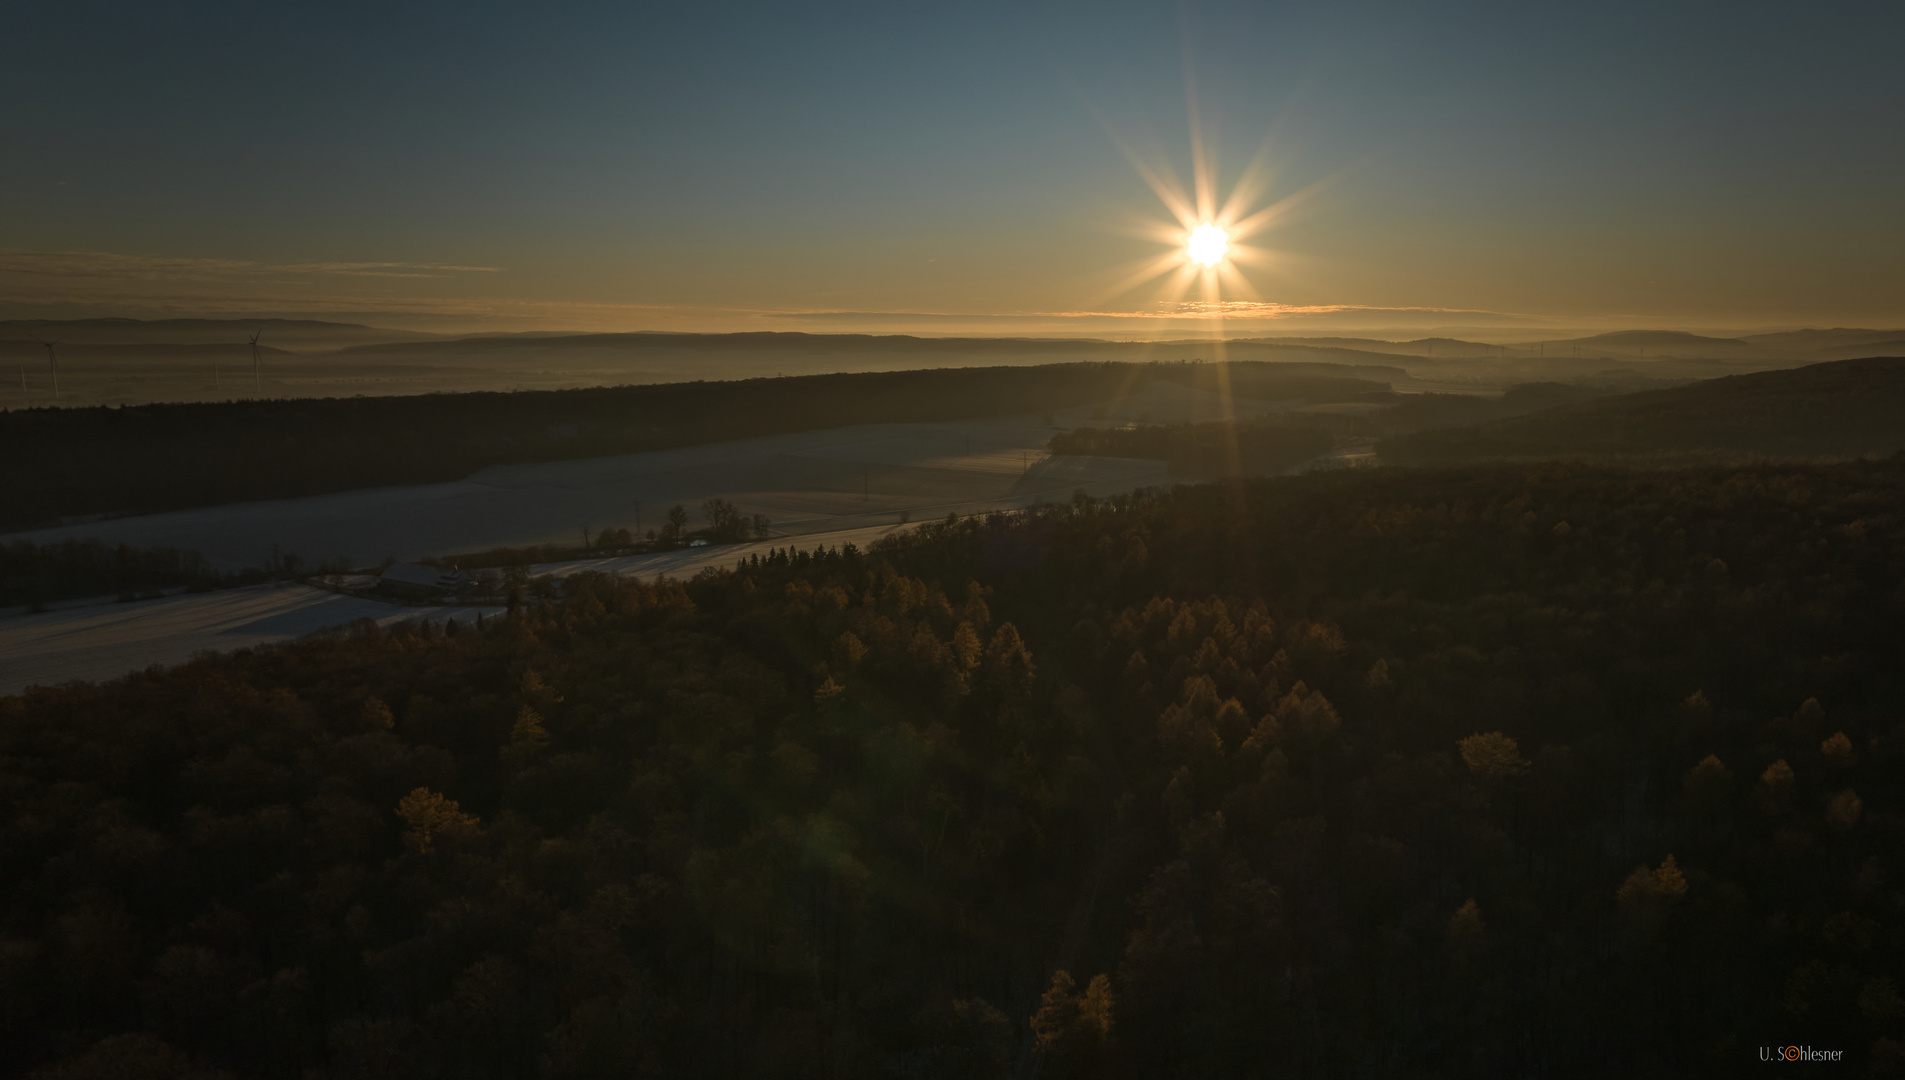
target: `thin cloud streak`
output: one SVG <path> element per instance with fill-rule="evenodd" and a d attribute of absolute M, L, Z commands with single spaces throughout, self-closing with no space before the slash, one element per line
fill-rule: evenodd
<path fill-rule="evenodd" d="M 384 278 L 433 278 L 462 273 L 502 273 L 501 267 L 393 262 L 318 262 L 275 264 L 243 260 L 143 256 L 104 252 L 0 252 L 0 273 L 46 277 L 119 279 L 123 280 L 190 279 L 225 279 L 301 273 Z"/>
<path fill-rule="evenodd" d="M 1534 320 L 1549 320 L 1551 316 L 1495 311 L 1484 309 L 1425 306 L 1389 306 L 1346 304 L 1295 305 L 1253 300 L 1187 300 L 1160 302 L 1155 310 L 1042 312 L 1034 313 L 1037 317 L 1079 319 L 1088 318 L 1157 320 L 1162 319 L 1209 318 L 1242 319 L 1273 319 L 1304 315 L 1368 312 L 1483 315 Z"/>

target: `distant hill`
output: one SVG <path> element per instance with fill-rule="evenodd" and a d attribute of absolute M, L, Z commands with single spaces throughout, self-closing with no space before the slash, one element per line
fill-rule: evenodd
<path fill-rule="evenodd" d="M 1845 359 L 1878 355 L 1905 355 L 1905 329 L 1875 330 L 1834 328 L 1819 330 L 1812 329 L 1746 336 L 1741 339 L 1762 348 L 1796 351 L 1818 360 Z"/>
<path fill-rule="evenodd" d="M 1248 341 L 1289 347 L 1308 346 L 1433 361 L 1496 358 L 1541 358 L 1549 360 L 1604 358 L 1622 360 L 1716 360 L 1766 364 L 1844 359 L 1873 356 L 1905 354 L 1905 329 L 1862 329 L 1832 328 L 1720 337 L 1669 330 L 1625 330 L 1580 337 L 1529 340 L 1503 344 L 1489 344 L 1448 337 L 1429 337 L 1400 341 L 1354 337 L 1299 337 L 1253 338 Z"/>
<path fill-rule="evenodd" d="M 1869 349 L 1866 355 L 1881 355 L 1882 351 L 1873 351 L 1873 347 L 1905 340 L 1905 329 L 1880 329 L 1830 328 L 1826 329 L 1807 329 L 1741 336 L 1740 340 L 1764 347 L 1799 350 L 1811 352 L 1861 347 Z"/>
<path fill-rule="evenodd" d="M 252 333 L 262 331 L 261 342 L 295 350 L 334 349 L 363 343 L 435 340 L 443 335 L 314 320 L 260 319 L 181 319 L 147 320 L 124 318 L 98 318 L 70 320 L 0 320 L 0 339 L 30 339 L 36 337 L 58 340 L 66 344 L 188 344 L 247 341 Z"/>
<path fill-rule="evenodd" d="M 1879 342 L 1828 347 L 1818 350 L 1817 355 L 1835 358 L 1852 358 L 1874 354 L 1895 355 L 1905 355 L 1905 333 L 1899 337 Z"/>
<path fill-rule="evenodd" d="M 1373 351 L 1258 341 L 1206 341 L 1125 342 L 1086 338 L 936 337 L 762 331 L 734 333 L 667 333 L 645 332 L 548 335 L 474 336 L 445 340 L 359 345 L 339 349 L 337 355 L 354 359 L 376 355 L 417 360 L 574 350 L 637 352 L 675 351 L 713 354 L 770 353 L 851 355 L 872 353 L 919 356 L 923 362 L 942 363 L 949 357 L 1041 357 L 1053 361 L 1098 360 L 1141 363 L 1165 360 L 1215 360 L 1221 355 L 1233 362 L 1264 362 L 1282 365 L 1313 365 L 1316 373 L 1383 379 L 1406 377 L 1404 369 L 1385 362 L 1397 357 Z"/>
<path fill-rule="evenodd" d="M 1752 348 L 1750 344 L 1738 338 L 1713 338 L 1680 331 L 1634 330 L 1610 332 L 1578 339 L 1582 344 L 1593 343 L 1622 348 L 1650 347 L 1681 350 L 1687 349 L 1734 351 Z"/>
<path fill-rule="evenodd" d="M 1469 426 L 1395 436 L 1378 446 L 1383 461 L 1399 464 L 1432 464 L 1487 459 L 1595 458 L 1664 463 L 1697 461 L 1841 459 L 1888 455 L 1905 448 L 1905 357 L 1872 357 L 1732 376 L 1672 388 L 1626 394 Z"/>
<path fill-rule="evenodd" d="M 121 361 L 143 361 L 161 363 L 189 361 L 198 359 L 248 363 L 252 357 L 249 342 L 218 341 L 187 343 L 158 342 L 120 343 L 78 343 L 62 340 L 56 349 L 60 362 Z M 37 340 L 0 337 L 0 361 L 45 360 L 45 349 Z M 266 345 L 261 341 L 259 351 L 265 357 L 296 356 L 295 352 Z"/>
<path fill-rule="evenodd" d="M 1512 354 L 1541 356 L 1550 359 L 1579 358 L 1642 359 L 1719 360 L 1777 362 L 1801 361 L 1813 358 L 1807 352 L 1753 344 L 1737 338 L 1717 338 L 1679 331 L 1653 330 L 1628 330 L 1564 339 L 1547 339 L 1514 343 L 1507 347 Z"/>
<path fill-rule="evenodd" d="M 1504 346 L 1444 337 L 1434 337 L 1400 341 L 1350 337 L 1290 337 L 1249 339 L 1251 342 L 1283 347 L 1300 347 L 1304 346 L 1343 349 L 1404 357 L 1436 359 L 1493 357 L 1503 354 Z"/>
<path fill-rule="evenodd" d="M 372 353 L 409 356 L 579 349 L 730 351 L 803 351 L 852 352 L 900 350 L 925 354 L 1003 352 L 1063 355 L 1110 344 L 1090 339 L 969 338 L 926 338 L 907 335 L 815 334 L 800 332 L 758 331 L 733 333 L 674 333 L 634 332 L 551 335 L 481 335 L 386 345 L 368 344 L 339 349 L 344 354 Z"/>

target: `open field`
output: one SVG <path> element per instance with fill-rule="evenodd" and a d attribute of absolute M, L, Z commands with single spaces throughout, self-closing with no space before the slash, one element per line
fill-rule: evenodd
<path fill-rule="evenodd" d="M 280 642 L 368 617 L 382 625 L 422 618 L 472 621 L 480 611 L 495 615 L 502 609 L 407 607 L 344 596 L 300 585 L 258 586 L 119 604 L 103 604 L 0 618 L 0 695 L 17 693 L 29 685 L 51 685 L 69 681 L 109 679 L 154 665 L 174 666 L 205 650 L 221 652 Z"/>
<path fill-rule="evenodd" d="M 287 641 L 368 618 L 382 625 L 422 619 L 473 621 L 479 612 L 491 617 L 504 611 L 499 607 L 461 606 L 411 606 L 341 595 L 301 584 L 258 586 L 126 603 L 63 604 L 48 612 L 0 617 L 0 695 L 14 694 L 32 685 L 53 685 L 74 680 L 103 681 L 154 665 L 171 666 L 204 651 L 220 652 Z M 531 575 L 561 578 L 586 571 L 629 577 L 690 577 L 704 569 L 730 567 L 748 556 L 786 545 L 786 540 L 677 550 L 647 555 L 541 564 L 530 568 Z M 880 538 L 912 527 L 893 523 L 805 536 L 799 547 L 856 545 L 864 548 Z"/>
<path fill-rule="evenodd" d="M 1078 488 L 1099 496 L 1166 481 L 1163 464 L 1132 459 L 1048 456 L 1044 448 L 1054 428 L 1133 421 L 1177 422 L 1254 415 L 1295 407 L 1291 404 L 1232 399 L 1171 383 L 1155 383 L 1128 397 L 1058 412 L 1051 420 L 1025 415 L 943 423 L 865 425 L 750 439 L 675 450 L 486 468 L 460 481 L 228 505 L 41 529 L 7 536 L 42 544 L 82 536 L 141 547 L 172 547 L 200 552 L 221 569 L 266 565 L 274 550 L 316 560 L 341 558 L 355 565 L 477 550 L 579 540 L 583 528 L 655 528 L 671 504 L 695 509 L 701 501 L 718 496 L 771 519 L 777 535 L 798 535 L 897 522 L 902 515 L 918 518 L 973 513 L 1068 497 Z"/>
<path fill-rule="evenodd" d="M 639 576 L 689 576 L 798 539 L 800 546 L 867 544 L 912 522 L 1068 499 L 1075 490 L 1107 495 L 1170 482 L 1163 461 L 1046 454 L 1053 426 L 1213 420 L 1229 414 L 1252 416 L 1293 408 L 1293 403 L 1232 399 L 1172 383 L 1156 383 L 1126 397 L 1043 416 L 1017 416 L 952 423 L 864 425 L 641 454 L 489 468 L 455 483 L 387 488 L 124 518 L 9 535 L 38 543 L 89 537 L 141 547 L 167 546 L 200 552 L 222 569 L 264 565 L 274 550 L 314 559 L 342 557 L 353 563 L 579 540 L 581 529 L 655 527 L 669 506 L 720 497 L 774 520 L 774 541 L 534 566 L 532 574 L 561 577 L 587 570 Z M 31 684 L 109 678 L 154 664 L 176 664 L 203 650 L 222 651 L 289 639 L 368 616 L 381 622 L 473 612 L 471 608 L 411 608 L 346 597 L 303 586 L 264 586 L 120 604 L 100 604 L 0 618 L 0 694 Z"/>
<path fill-rule="evenodd" d="M 1168 419 L 1314 403 L 1375 400 L 1391 395 L 1390 383 L 1361 376 L 1393 370 L 1277 363 L 1061 364 L 950 368 L 523 393 L 487 393 L 288 400 L 0 412 L 0 454 L 13 463 L 14 497 L 0 502 L 0 529 L 25 530 L 136 515 L 361 491 L 371 488 L 455 483 L 491 467 L 643 454 L 867 425 L 959 423 L 1017 415 Z"/>
<path fill-rule="evenodd" d="M 340 558 L 355 565 L 460 552 L 580 540 L 583 528 L 654 528 L 674 503 L 693 509 L 706 498 L 725 497 L 748 514 L 766 514 L 781 536 L 833 531 L 952 512 L 966 514 L 1068 497 L 1076 488 L 1102 495 L 1166 481 L 1163 463 L 1129 459 L 1046 456 L 1042 424 L 1024 423 L 874 426 L 686 450 L 483 470 L 465 481 L 215 507 L 40 530 L 11 536 L 41 544 L 74 537 L 199 551 L 222 570 L 266 564 L 275 549 L 314 560 Z"/>

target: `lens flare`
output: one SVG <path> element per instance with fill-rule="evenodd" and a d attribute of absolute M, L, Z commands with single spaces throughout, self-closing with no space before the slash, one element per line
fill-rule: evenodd
<path fill-rule="evenodd" d="M 1279 170 L 1273 160 L 1272 143 L 1267 137 L 1235 178 L 1227 193 L 1221 188 L 1217 147 L 1207 134 L 1187 52 L 1186 101 L 1190 140 L 1190 183 L 1184 183 L 1163 144 L 1154 137 L 1133 139 L 1094 106 L 1091 111 L 1116 147 L 1169 214 L 1165 221 L 1141 212 L 1126 221 L 1118 231 L 1159 242 L 1167 249 L 1122 267 L 1106 269 L 1102 289 L 1092 302 L 1103 303 L 1154 283 L 1161 283 L 1153 303 L 1169 308 L 1191 305 L 1209 314 L 1215 329 L 1230 304 L 1261 304 L 1263 299 L 1246 270 L 1288 278 L 1294 261 L 1290 254 L 1264 247 L 1255 238 L 1293 221 L 1304 205 L 1335 178 L 1326 178 L 1267 202 Z"/>
<path fill-rule="evenodd" d="M 1215 267 L 1226 259 L 1229 249 L 1229 237 L 1226 231 L 1217 225 L 1207 223 L 1199 226 L 1191 231 L 1186 242 L 1186 255 L 1191 261 L 1206 267 Z"/>

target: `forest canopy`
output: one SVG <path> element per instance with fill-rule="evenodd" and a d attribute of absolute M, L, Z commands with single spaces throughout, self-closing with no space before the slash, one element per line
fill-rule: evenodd
<path fill-rule="evenodd" d="M 1838 460 L 1891 455 L 1905 448 L 1905 357 L 1874 357 L 1724 377 L 1676 387 L 1606 397 L 1470 426 L 1401 434 L 1381 441 L 1377 452 L 1389 464 L 1424 465 L 1495 459 L 1521 460 L 1571 458 L 1655 465 L 1734 463 L 1761 460 Z"/>
<path fill-rule="evenodd" d="M 1772 1040 L 1842 1048 L 1862 1065 L 1897 1066 L 1905 1033 L 1905 828 L 1904 670 L 1905 462 L 1637 472 L 1572 465 L 1351 472 L 1218 484 L 934 524 L 867 550 L 782 551 L 681 583 L 576 577 L 565 595 L 471 628 L 359 626 L 331 636 L 0 700 L 0 1071 L 101 1076 L 132 1055 L 192 1076 L 1012 1076 L 1258 1076 L 1267 1060 L 1299 1075 L 1731 1074 Z"/>

